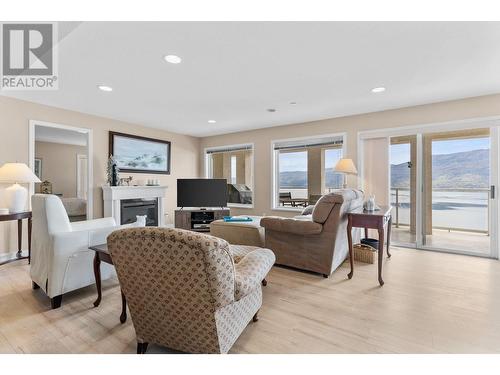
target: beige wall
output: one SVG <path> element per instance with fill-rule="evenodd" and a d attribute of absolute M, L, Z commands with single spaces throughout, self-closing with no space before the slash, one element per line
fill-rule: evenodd
<path fill-rule="evenodd" d="M 200 145 L 200 160 L 202 160 L 203 148 L 246 143 L 255 143 L 255 149 L 255 182 L 254 209 L 232 209 L 232 214 L 257 214 L 292 216 L 297 214 L 284 211 L 271 210 L 271 183 L 272 179 L 271 154 L 270 141 L 315 135 L 346 132 L 346 153 L 344 157 L 351 158 L 357 163 L 357 135 L 358 131 L 425 124 L 500 115 L 500 94 L 492 95 L 411 107 L 352 116 L 336 118 L 299 124 L 276 127 L 203 138 Z M 348 184 L 355 187 L 357 183 L 356 177 L 349 177 Z"/>
<path fill-rule="evenodd" d="M 236 158 L 236 184 L 245 184 L 252 189 L 252 178 L 251 161 L 252 151 L 234 151 L 232 152 L 228 152 L 212 153 L 212 163 L 213 169 L 212 174 L 213 178 L 226 178 L 229 184 L 231 181 L 231 159 L 234 155 Z"/>
<path fill-rule="evenodd" d="M 63 194 L 65 198 L 77 196 L 77 154 L 87 155 L 87 150 L 86 146 L 81 146 L 57 143 L 35 141 L 35 157 L 42 159 L 42 181 L 47 180 L 52 183 L 53 193 Z M 35 191 L 39 192 L 40 184 L 36 184 Z"/>
<path fill-rule="evenodd" d="M 172 141 L 172 163 L 170 175 L 131 174 L 136 179 L 146 180 L 150 178 L 158 178 L 163 185 L 168 185 L 166 200 L 166 211 L 169 215 L 167 222 L 173 222 L 173 211 L 176 205 L 176 178 L 198 177 L 200 173 L 199 164 L 200 160 L 199 155 L 200 140 L 197 138 L 145 127 L 138 125 L 86 114 L 37 104 L 6 97 L 0 95 L 0 165 L 9 161 L 18 161 L 28 164 L 29 150 L 29 120 L 37 120 L 93 129 L 93 169 L 94 217 L 101 217 L 103 213 L 102 191 L 101 187 L 106 181 L 106 164 L 108 153 L 108 134 L 110 130 Z M 15 223 L 0 223 L 0 253 L 15 250 L 17 231 Z M 7 185 L 0 185 L 0 200 L 2 191 Z"/>

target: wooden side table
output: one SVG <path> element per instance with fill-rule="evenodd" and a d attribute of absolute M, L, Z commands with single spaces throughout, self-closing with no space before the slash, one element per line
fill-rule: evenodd
<path fill-rule="evenodd" d="M 113 262 L 108 250 L 107 244 L 100 244 L 102 245 L 91 246 L 90 249 L 95 251 L 94 264 L 94 271 L 96 282 L 97 292 L 98 296 L 94 304 L 95 307 L 98 307 L 101 301 L 102 295 L 101 282 L 100 265 L 101 261 L 109 264 L 113 266 Z M 122 311 L 120 317 L 120 321 L 122 324 L 126 322 L 127 318 L 126 307 L 126 300 L 125 295 L 121 291 L 122 303 Z"/>
<path fill-rule="evenodd" d="M 378 251 L 378 278 L 380 286 L 384 285 L 384 282 L 382 278 L 382 267 L 384 247 L 384 231 L 387 226 L 387 256 L 390 257 L 391 255 L 389 251 L 390 245 L 390 239 L 392 220 L 391 214 L 392 206 L 382 206 L 378 211 L 363 211 L 362 209 L 348 213 L 348 220 L 347 231 L 349 251 L 350 265 L 351 269 L 348 278 L 352 279 L 354 270 L 353 259 L 352 228 L 355 227 L 365 228 L 365 238 L 368 238 L 368 229 L 374 229 L 378 230 L 378 238 L 379 242 Z"/>
<path fill-rule="evenodd" d="M 28 259 L 28 263 L 30 263 L 31 257 L 31 243 L 32 221 L 32 211 L 25 211 L 25 212 L 2 214 L 0 216 L 0 222 L 10 221 L 17 220 L 18 224 L 18 250 L 16 254 L 16 260 L 23 259 Z M 22 220 L 27 218 L 28 222 L 28 257 L 22 257 Z M 8 261 L 4 263 L 11 262 Z"/>

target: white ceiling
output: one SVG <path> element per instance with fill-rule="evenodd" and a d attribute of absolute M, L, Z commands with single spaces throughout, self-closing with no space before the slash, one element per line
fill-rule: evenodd
<path fill-rule="evenodd" d="M 60 23 L 60 28 L 66 36 L 59 44 L 59 91 L 2 92 L 3 94 L 40 103 L 79 111 L 195 136 L 204 136 L 308 121 L 495 93 L 500 92 L 500 23 L 444 22 L 268 22 L 85 22 L 79 23 Z M 167 64 L 162 57 L 167 54 L 176 54 L 183 58 L 182 64 Z M 376 86 L 386 86 L 388 91 L 375 95 L 369 91 Z M 102 92 L 95 87 L 100 84 L 112 86 L 114 91 L 110 93 Z M 217 124 L 207 124 L 208 119 L 215 119 Z M 267 112 L 267 108 L 276 108 L 276 113 Z"/>

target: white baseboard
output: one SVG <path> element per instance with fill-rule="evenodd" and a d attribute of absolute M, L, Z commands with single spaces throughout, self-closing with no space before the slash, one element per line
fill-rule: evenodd
<path fill-rule="evenodd" d="M 0 264 L 16 260 L 18 259 L 16 255 L 17 253 L 17 251 L 13 251 L 15 252 L 12 252 L 0 254 Z M 23 249 L 22 254 L 23 257 L 27 257 L 28 255 L 28 251 Z"/>

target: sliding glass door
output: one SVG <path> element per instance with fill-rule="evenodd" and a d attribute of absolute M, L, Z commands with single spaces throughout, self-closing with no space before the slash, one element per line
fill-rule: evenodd
<path fill-rule="evenodd" d="M 494 196 L 495 176 L 492 172 L 492 144 L 489 129 L 475 129 L 437 133 L 425 134 L 422 139 L 423 145 L 422 244 L 424 248 L 434 249 L 486 256 L 491 254 L 491 237 L 493 215 L 496 210 L 491 209 Z"/>
<path fill-rule="evenodd" d="M 393 207 L 393 226 L 392 235 L 393 243 L 407 246 L 416 247 L 417 243 L 416 218 L 416 183 L 417 171 L 416 148 L 417 137 L 413 135 L 409 136 L 391 137 L 390 142 L 390 202 Z"/>
<path fill-rule="evenodd" d="M 390 203 L 393 207 L 393 217 L 392 238 L 395 245 L 425 249 L 491 257 L 498 257 L 497 243 L 498 211 L 495 188 L 498 180 L 498 127 L 450 131 L 442 132 L 426 132 L 409 135 L 389 137 L 388 148 L 389 159 Z"/>

